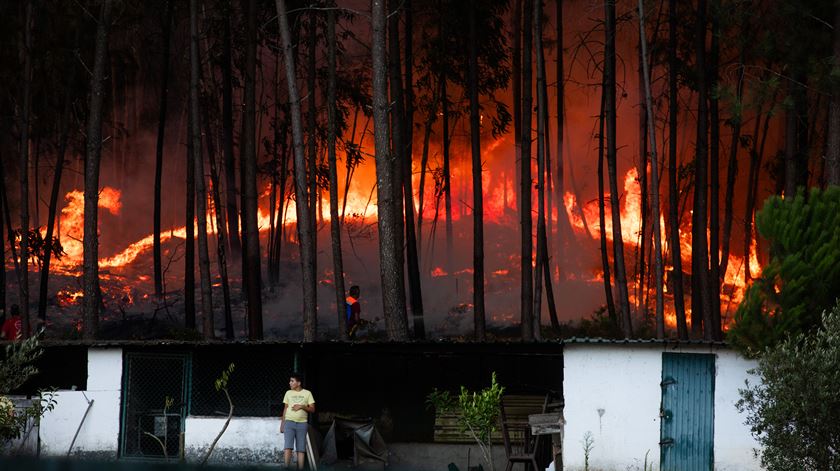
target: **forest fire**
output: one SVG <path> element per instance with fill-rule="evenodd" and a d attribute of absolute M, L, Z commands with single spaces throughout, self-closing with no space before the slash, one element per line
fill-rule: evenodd
<path fill-rule="evenodd" d="M 754 45 L 774 38 L 734 21 L 718 27 L 728 42 L 710 47 L 709 29 L 671 23 L 669 4 L 654 5 L 656 25 L 634 15 L 637 5 L 621 5 L 621 25 L 638 22 L 639 29 L 607 24 L 613 2 L 563 19 L 561 2 L 513 14 L 513 3 L 472 11 L 468 1 L 418 7 L 407 4 L 392 13 L 398 24 L 381 39 L 349 10 L 335 22 L 342 34 L 329 35 L 325 11 L 296 7 L 291 42 L 275 30 L 282 15 L 271 11 L 247 39 L 240 4 L 225 13 L 213 8 L 188 14 L 202 34 L 187 34 L 186 4 L 176 8 L 165 32 L 144 10 L 130 5 L 104 44 L 93 43 L 92 29 L 80 38 L 77 55 L 67 55 L 70 30 L 57 41 L 16 48 L 34 69 L 26 77 L 8 76 L 13 89 L 0 100 L 15 112 L 0 143 L 4 157 L 2 198 L 10 248 L 5 253 L 7 271 L 22 271 L 10 253 L 30 253 L 23 275 L 7 277 L 8 301 L 38 308 L 38 315 L 155 317 L 162 311 L 178 327 L 206 320 L 204 338 L 219 337 L 224 314 L 225 335 L 263 337 L 260 325 L 290 339 L 340 302 L 350 286 L 360 286 L 365 314 L 395 322 L 391 316 L 426 317 L 431 327 L 447 316 L 485 318 L 502 331 L 520 321 L 527 341 L 527 325 L 580 328 L 592 313 L 609 312 L 614 335 L 635 336 L 631 323 L 649 328 L 662 307 L 669 330 L 657 329 L 656 337 L 670 337 L 683 301 L 705 325 L 690 335 L 719 341 L 751 283 L 771 260 L 761 213 L 766 198 L 829 183 L 828 159 L 818 159 L 833 128 L 822 123 L 829 106 L 786 76 L 786 60 L 765 57 Z M 98 235 L 85 234 L 84 200 L 98 193 Z M 82 268 L 94 240 L 103 303 L 95 307 L 93 262 Z M 321 332 L 305 330 L 306 342 L 337 333 L 338 322 L 331 317 Z M 412 337 L 415 327 L 386 326 L 397 341 Z M 66 90 L 54 78 L 71 71 L 83 78 Z M 11 22 L 9 44 L 26 39 L 20 20 Z M 461 21 L 475 12 L 479 31 L 469 38 Z M 169 67 L 177 51 L 188 52 L 190 67 Z M 49 258 L 53 240 L 43 243 L 48 232 L 62 243 Z M 382 40 L 387 56 L 383 62 L 373 44 Z M 695 7 L 677 2 L 677 18 Z M 749 30 L 752 41 L 728 41 Z M 100 74 L 80 66 L 98 61 Z M 225 21 L 237 37 L 223 38 Z M 49 277 L 33 275 L 49 263 Z M 724 255 L 723 273 L 711 273 Z M 48 94 L 47 100 L 32 100 L 31 93 Z M 721 293 L 711 305 L 704 293 Z M 10 19 L 25 13 L 9 7 Z"/>

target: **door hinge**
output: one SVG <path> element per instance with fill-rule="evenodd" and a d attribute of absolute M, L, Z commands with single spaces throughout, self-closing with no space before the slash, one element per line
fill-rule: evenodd
<path fill-rule="evenodd" d="M 670 438 L 666 438 L 659 442 L 660 447 L 661 446 L 670 446 L 674 445 L 674 439 Z"/>
<path fill-rule="evenodd" d="M 662 388 L 667 387 L 667 386 L 672 384 L 676 384 L 677 382 L 674 378 L 670 377 L 667 377 L 661 381 L 660 385 Z"/>

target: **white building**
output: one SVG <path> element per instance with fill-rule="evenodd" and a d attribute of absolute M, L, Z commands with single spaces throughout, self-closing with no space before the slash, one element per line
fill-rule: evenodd
<path fill-rule="evenodd" d="M 404 433 L 410 428 L 431 433 L 432 424 L 426 421 L 425 394 L 445 381 L 474 388 L 487 383 L 491 369 L 512 394 L 545 394 L 545 390 L 563 390 L 566 425 L 563 446 L 564 470 L 584 470 L 586 436 L 590 471 L 599 471 L 649 469 L 661 471 L 748 471 L 761 469 L 753 451 L 758 447 L 735 404 L 745 380 L 756 381 L 747 372 L 756 365 L 722 344 L 660 341 L 611 341 L 595 339 L 572 339 L 561 343 L 309 345 L 275 343 L 239 344 L 102 342 L 74 347 L 80 349 L 72 365 L 58 367 L 79 372 L 60 386 L 55 409 L 43 418 L 39 431 L 41 456 L 72 456 L 97 459 L 162 459 L 161 445 L 152 435 L 166 445 L 168 457 L 175 457 L 182 444 L 188 462 L 199 462 L 222 427 L 227 413 L 227 400 L 212 388 L 214 378 L 233 358 L 238 364 L 232 380 L 237 413 L 215 449 L 210 462 L 245 463 L 278 463 L 283 458 L 278 418 L 289 372 L 309 363 L 320 413 L 369 400 L 367 413 L 386 429 L 390 421 L 403 438 L 389 444 L 392 468 L 442 469 L 452 461 L 464 470 L 469 459 L 475 466 L 479 450 L 464 444 L 410 439 L 421 435 Z M 57 379 L 54 367 L 45 385 Z M 173 399 L 170 407 L 164 411 L 165 397 Z M 374 415 L 385 405 L 389 415 Z M 502 449 L 496 465 L 504 466 Z"/>
<path fill-rule="evenodd" d="M 589 443 L 589 469 L 603 471 L 637 469 L 642 470 L 645 462 L 655 470 L 681 470 L 749 471 L 762 469 L 754 452 L 758 445 L 744 424 L 745 416 L 737 411 L 738 390 L 745 387 L 745 380 L 756 381 L 747 371 L 757 365 L 721 344 L 644 341 L 610 341 L 594 339 L 571 340 L 564 343 L 564 387 L 566 424 L 563 447 L 564 468 L 570 470 L 583 470 L 586 458 L 585 442 Z"/>

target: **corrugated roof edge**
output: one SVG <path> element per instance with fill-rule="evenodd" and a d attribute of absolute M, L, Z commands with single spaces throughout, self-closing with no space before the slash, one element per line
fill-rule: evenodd
<path fill-rule="evenodd" d="M 628 344 L 670 345 L 712 346 L 723 347 L 729 347 L 728 343 L 721 341 L 711 341 L 696 339 L 685 340 L 673 339 L 613 339 L 597 337 L 573 337 L 562 341 L 563 344 L 611 344 L 615 345 Z"/>
<path fill-rule="evenodd" d="M 628 344 L 639 345 L 683 345 L 729 347 L 728 343 L 720 341 L 664 339 L 615 339 L 596 337 L 574 337 L 566 339 L 556 339 L 531 342 L 525 342 L 509 340 L 494 342 L 477 342 L 466 340 L 456 340 L 450 339 L 398 342 L 379 341 L 375 342 L 357 342 L 324 341 L 309 343 L 299 341 L 283 340 L 170 340 L 166 339 L 152 340 L 68 340 L 46 339 L 41 342 L 43 346 L 79 346 L 102 347 L 147 346 L 233 346 L 264 346 L 268 345 L 285 346 L 328 345 L 332 346 L 343 345 L 350 347 L 375 345 L 379 346 L 396 345 L 432 346 L 461 345 L 504 346 L 516 345 L 520 346 L 527 345 L 601 344 L 618 345 Z"/>

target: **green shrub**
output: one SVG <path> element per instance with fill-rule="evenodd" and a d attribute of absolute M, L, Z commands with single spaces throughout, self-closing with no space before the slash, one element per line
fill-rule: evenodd
<path fill-rule="evenodd" d="M 765 351 L 759 358 L 758 367 L 750 372 L 760 377 L 761 382 L 754 385 L 747 384 L 745 389 L 740 390 L 741 399 L 737 404 L 739 410 L 748 414 L 747 424 L 762 446 L 761 463 L 770 471 L 809 470 L 840 470 L 840 348 L 840 302 L 830 312 L 823 312 L 820 329 L 810 334 L 798 334 Z"/>

